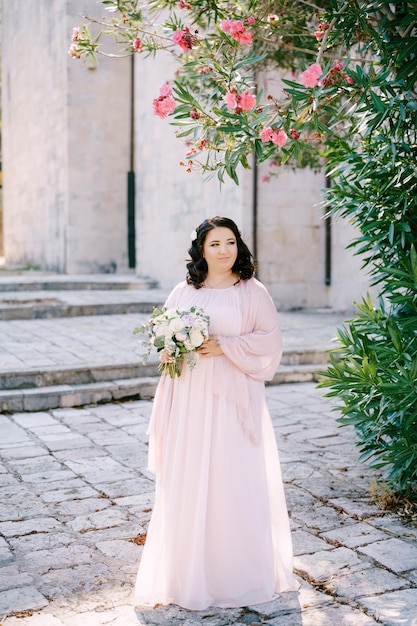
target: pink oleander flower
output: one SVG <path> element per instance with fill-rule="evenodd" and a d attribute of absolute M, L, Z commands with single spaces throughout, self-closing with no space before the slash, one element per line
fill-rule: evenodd
<path fill-rule="evenodd" d="M 172 95 L 172 89 L 168 82 L 166 82 L 160 89 L 160 96 L 167 97 Z"/>
<path fill-rule="evenodd" d="M 276 22 L 279 21 L 279 16 L 275 14 L 271 14 L 267 16 L 267 22 L 271 24 Z"/>
<path fill-rule="evenodd" d="M 71 39 L 74 42 L 78 41 L 80 37 L 80 28 L 78 27 L 74 27 Z"/>
<path fill-rule="evenodd" d="M 165 83 L 160 89 L 160 97 L 153 99 L 153 106 L 154 114 L 161 118 L 165 118 L 176 109 L 176 103 L 172 95 L 172 90 L 169 84 Z"/>
<path fill-rule="evenodd" d="M 347 84 L 351 85 L 355 84 L 355 81 L 349 76 L 347 76 L 346 80 Z"/>
<path fill-rule="evenodd" d="M 322 73 L 322 70 L 319 64 L 315 63 L 310 66 L 301 74 L 298 81 L 306 87 L 313 87 L 317 86 L 320 77 Z"/>
<path fill-rule="evenodd" d="M 322 38 L 324 34 L 324 31 L 320 30 L 316 30 L 318 31 L 314 31 L 314 35 L 317 41 L 320 41 Z"/>
<path fill-rule="evenodd" d="M 272 141 L 274 144 L 280 146 L 278 147 L 283 147 L 287 141 L 288 137 L 284 130 L 279 130 L 277 133 L 275 130 L 274 135 Z"/>
<path fill-rule="evenodd" d="M 253 41 L 253 34 L 245 30 L 245 31 L 239 34 L 238 36 L 234 37 L 237 41 L 243 45 L 251 45 Z"/>
<path fill-rule="evenodd" d="M 295 140 L 299 139 L 299 134 L 295 129 L 291 129 L 289 135 L 290 133 L 291 138 Z"/>
<path fill-rule="evenodd" d="M 228 32 L 230 29 L 232 22 L 233 21 L 229 19 L 225 19 L 220 23 L 220 27 L 223 32 Z"/>
<path fill-rule="evenodd" d="M 284 130 L 280 130 L 274 129 L 270 127 L 266 127 L 261 130 L 260 135 L 260 139 L 264 142 L 268 142 L 272 141 L 276 146 L 283 147 L 287 141 L 288 137 Z"/>
<path fill-rule="evenodd" d="M 266 142 L 272 141 L 273 136 L 273 132 L 274 132 L 271 127 L 266 127 L 262 129 L 260 133 L 260 137 L 261 141 Z"/>
<path fill-rule="evenodd" d="M 173 39 L 174 43 L 178 44 L 183 50 L 191 50 L 194 42 L 195 38 L 189 31 L 189 30 L 186 26 L 184 29 L 180 29 L 175 31 L 173 35 Z"/>
<path fill-rule="evenodd" d="M 248 111 L 254 108 L 256 104 L 256 97 L 247 91 L 243 92 L 242 94 L 238 94 L 235 88 L 233 88 L 225 94 L 223 98 L 227 105 L 228 110 L 233 111 L 237 114 L 239 114 L 244 110 Z"/>
<path fill-rule="evenodd" d="M 135 51 L 140 51 L 142 47 L 142 43 L 140 38 L 138 37 L 136 37 L 133 42 L 133 47 Z"/>
<path fill-rule="evenodd" d="M 154 114 L 162 118 L 166 117 L 175 110 L 176 106 L 175 100 L 171 97 L 163 98 L 162 97 L 153 100 Z"/>
<path fill-rule="evenodd" d="M 343 69 L 343 65 L 342 61 L 337 61 L 334 65 L 334 69 L 337 73 L 337 71 L 341 71 Z"/>
<path fill-rule="evenodd" d="M 223 20 L 220 24 L 220 28 L 225 32 L 229 32 L 233 39 L 244 45 L 250 45 L 253 40 L 253 34 L 247 31 L 244 24 L 241 20 L 228 20 Z"/>
<path fill-rule="evenodd" d="M 264 175 L 261 177 L 261 181 L 264 183 L 266 183 L 270 182 L 270 177 L 266 175 Z"/>
<path fill-rule="evenodd" d="M 247 24 L 253 24 L 255 22 L 255 18 L 252 16 L 251 16 L 247 18 L 246 17 L 245 22 Z"/>
<path fill-rule="evenodd" d="M 191 9 L 191 5 L 181 0 L 182 1 L 178 2 L 178 8 L 181 9 Z"/>
<path fill-rule="evenodd" d="M 230 91 L 225 94 L 223 98 L 227 105 L 227 107 L 230 111 L 234 111 L 238 104 L 238 98 L 237 93 L 233 92 L 234 91 Z"/>
<path fill-rule="evenodd" d="M 72 44 L 69 49 L 68 52 L 69 55 L 73 58 L 79 59 L 81 56 L 81 51 L 78 47 L 77 44 Z"/>
<path fill-rule="evenodd" d="M 254 108 L 256 104 L 256 97 L 252 94 L 251 94 L 247 91 L 246 91 L 241 94 L 240 95 L 238 99 L 239 106 L 244 110 L 250 110 Z"/>

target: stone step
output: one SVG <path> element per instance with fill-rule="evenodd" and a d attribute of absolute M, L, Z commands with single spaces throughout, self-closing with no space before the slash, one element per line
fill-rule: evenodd
<path fill-rule="evenodd" d="M 19 291 L 0 291 L 0 321 L 26 320 L 103 315 L 114 315 L 132 313 L 150 313 L 154 307 L 163 303 L 167 296 L 167 291 L 158 288 L 106 289 L 102 284 L 102 289 L 84 289 L 75 290 L 65 289 L 61 290 Z M 0 280 L 0 288 L 2 284 Z"/>
<path fill-rule="evenodd" d="M 9 299 L 0 299 L 0 321 L 43 319 L 104 315 L 113 315 L 131 313 L 151 313 L 156 303 L 157 297 L 151 301 L 111 302 L 105 302 L 69 304 L 57 298 L 30 298 L 20 301 Z"/>
<path fill-rule="evenodd" d="M 7 391 L 15 391 L 64 385 L 84 385 L 119 380 L 137 379 L 157 375 L 158 361 L 156 356 L 153 354 L 146 365 L 140 361 L 120 363 L 111 363 L 98 365 L 94 364 L 64 367 L 55 366 L 46 366 L 42 368 L 32 368 L 0 371 L 0 390 Z M 299 366 L 302 373 L 304 366 L 308 372 L 311 367 L 322 368 L 328 361 L 328 352 L 324 349 L 312 348 L 310 349 L 293 349 L 284 351 L 278 375 L 283 368 L 294 368 Z"/>
<path fill-rule="evenodd" d="M 11 412 L 39 411 L 57 408 L 65 408 L 132 399 L 150 399 L 154 396 L 159 376 L 147 376 L 126 378 L 80 384 L 71 384 L 49 385 L 48 386 L 0 391 L 0 412 L 6 413 Z M 302 365 L 281 365 L 270 385 L 314 381 L 318 380 L 318 371 L 324 368 L 322 364 L 306 364 Z"/>
<path fill-rule="evenodd" d="M 157 287 L 157 282 L 149 277 L 139 277 L 133 274 L 120 275 L 116 274 L 72 275 L 67 275 L 39 272 L 41 273 L 33 273 L 29 272 L 17 275 L 13 273 L 6 276 L 4 272 L 0 272 L 0 292 L 39 291 L 59 291 L 90 290 L 132 290 L 153 288 Z"/>

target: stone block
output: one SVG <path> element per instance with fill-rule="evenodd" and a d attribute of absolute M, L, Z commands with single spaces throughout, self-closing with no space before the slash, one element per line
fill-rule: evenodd
<path fill-rule="evenodd" d="M 380 539 L 386 539 L 388 538 L 387 534 L 366 523 L 353 523 L 333 530 L 320 533 L 322 537 L 332 541 L 337 541 L 349 548 L 353 548 L 371 543 Z"/>
<path fill-rule="evenodd" d="M 81 500 L 65 501 L 56 506 L 57 513 L 61 516 L 77 516 L 88 515 L 102 510 L 111 506 L 110 501 L 104 498 L 88 498 Z"/>
<path fill-rule="evenodd" d="M 62 408 L 92 404 L 105 401 L 111 401 L 112 397 L 112 392 L 118 388 L 114 383 L 109 382 L 107 383 L 94 383 L 82 385 L 73 385 L 71 389 L 66 393 L 63 393 L 60 398 L 60 402 L 58 406 Z"/>
<path fill-rule="evenodd" d="M 384 566 L 395 572 L 399 573 L 417 569 L 417 547 L 409 543 L 396 538 L 392 538 L 372 543 L 359 549 L 360 552 L 371 557 Z"/>
<path fill-rule="evenodd" d="M 138 563 L 141 552 L 142 551 L 138 545 L 131 541 L 126 541 L 119 539 L 121 540 L 115 540 L 98 542 L 96 546 L 103 554 L 123 563 Z"/>
<path fill-rule="evenodd" d="M 32 483 L 38 486 L 41 484 L 59 481 L 64 481 L 75 478 L 74 474 L 71 470 L 67 469 L 58 469 L 45 472 L 38 472 L 23 474 L 22 472 L 21 477 L 22 481 L 28 483 Z"/>
<path fill-rule="evenodd" d="M 366 615 L 361 611 L 349 606 L 341 605 L 308 609 L 302 612 L 295 612 L 286 614 L 275 618 L 265 623 L 269 626 L 333 626 L 337 625 L 350 626 L 380 626 L 381 622 L 377 621 Z"/>
<path fill-rule="evenodd" d="M 115 508 L 110 508 L 103 511 L 96 512 L 86 516 L 79 516 L 72 520 L 69 524 L 74 531 L 78 533 L 94 529 L 102 529 L 117 526 L 128 521 L 128 515 L 124 512 Z"/>
<path fill-rule="evenodd" d="M 54 452 L 56 451 L 73 449 L 82 448 L 90 448 L 92 444 L 90 440 L 80 434 L 74 433 L 67 434 L 69 435 L 45 436 L 43 439 L 45 446 L 50 450 Z"/>
<path fill-rule="evenodd" d="M 59 407 L 62 394 L 68 393 L 71 389 L 71 387 L 67 385 L 58 385 L 54 386 L 31 389 L 27 389 L 23 391 L 23 409 L 29 411 L 41 411 L 47 409 Z"/>
<path fill-rule="evenodd" d="M 134 479 L 118 481 L 109 483 L 100 483 L 96 485 L 96 489 L 101 492 L 102 492 L 112 499 L 124 496 L 129 496 L 139 494 L 145 492 L 154 492 L 154 484 L 150 481 L 143 477 L 138 477 Z"/>
<path fill-rule="evenodd" d="M 10 538 L 9 541 L 17 557 L 25 553 L 31 553 L 46 549 L 48 549 L 70 545 L 74 540 L 74 536 L 64 532 L 56 532 L 51 531 L 47 532 L 42 532 Z"/>
<path fill-rule="evenodd" d="M 385 626 L 417 626 L 417 588 L 396 591 L 373 597 L 360 598 L 358 602 L 363 608 L 377 619 L 379 623 Z"/>
<path fill-rule="evenodd" d="M 25 573 L 20 572 L 14 564 L 10 566 L 2 567 L 0 569 L 0 591 L 3 591 L 33 584 L 33 578 L 29 575 Z"/>
<path fill-rule="evenodd" d="M 294 558 L 294 562 L 295 570 L 308 576 L 308 578 L 315 581 L 324 583 L 333 576 L 367 569 L 371 567 L 369 563 L 362 561 L 355 552 L 346 548 L 335 548 L 337 549 L 326 551 L 319 551 L 310 555 L 299 555 Z"/>
<path fill-rule="evenodd" d="M 61 522 L 51 517 L 45 517 L 43 518 L 38 518 L 21 521 L 9 521 L 0 523 L 0 533 L 7 537 L 13 537 L 30 534 L 35 532 L 37 533 L 48 532 L 54 530 L 60 529 L 62 526 Z"/>
<path fill-rule="evenodd" d="M 78 460 L 70 460 L 65 463 L 73 472 L 84 477 L 89 483 L 94 484 L 104 482 L 112 482 L 123 479 L 129 479 L 135 476 L 133 472 L 115 460 L 108 456 L 102 456 L 100 457 L 95 457 Z"/>
<path fill-rule="evenodd" d="M 97 561 L 87 564 L 76 565 L 70 568 L 54 569 L 42 574 L 38 579 L 38 584 L 40 591 L 49 597 L 62 599 L 66 599 L 68 603 L 72 603 L 74 596 L 82 596 L 86 597 L 93 594 L 97 597 L 100 591 L 107 591 L 111 593 L 114 591 L 115 572 L 111 571 L 109 567 L 102 563 Z M 75 623 L 75 615 L 71 615 L 71 623 Z M 81 599 L 82 610 L 84 609 L 83 602 Z"/>
<path fill-rule="evenodd" d="M 73 545 L 59 547 L 51 549 L 39 550 L 35 552 L 22 555 L 19 559 L 19 564 L 21 569 L 30 573 L 43 574 L 52 569 L 60 569 L 72 567 L 78 565 L 95 562 L 97 558 L 97 553 L 92 547 L 81 544 L 71 544 Z"/>
<path fill-rule="evenodd" d="M 294 555 L 309 554 L 319 551 L 326 550 L 331 550 L 335 547 L 311 533 L 306 532 L 302 530 L 298 530 L 292 533 L 293 548 Z"/>
<path fill-rule="evenodd" d="M 15 558 L 13 554 L 9 548 L 4 547 L 0 547 L 0 577 L 2 569 L 11 564 L 14 562 Z"/>
<path fill-rule="evenodd" d="M 30 428 L 35 427 L 56 425 L 59 423 L 48 413 L 40 411 L 36 411 L 38 412 L 19 413 L 12 415 L 12 419 L 18 424 L 24 428 Z"/>
<path fill-rule="evenodd" d="M 338 508 L 346 512 L 346 513 L 359 519 L 365 519 L 377 515 L 381 515 L 381 509 L 369 499 L 361 499 L 353 500 L 346 497 L 342 497 L 329 500 L 329 503 Z"/>
<path fill-rule="evenodd" d="M 359 596 L 371 596 L 378 595 L 410 586 L 406 579 L 399 577 L 384 569 L 380 568 L 371 568 L 341 576 L 334 576 L 326 584 L 326 588 L 333 594 L 340 597 L 353 600 Z"/>
<path fill-rule="evenodd" d="M 43 501 L 48 503 L 57 502 L 61 502 L 67 500 L 80 499 L 84 498 L 97 497 L 98 491 L 89 486 L 81 486 L 79 487 L 72 487 L 49 491 L 46 492 L 41 495 Z"/>
<path fill-rule="evenodd" d="M 0 391 L 0 412 L 13 412 L 22 411 L 24 408 L 24 402 L 23 393 L 19 391 Z"/>
<path fill-rule="evenodd" d="M 0 615 L 6 615 L 12 612 L 40 609 L 48 605 L 47 599 L 33 586 L 27 586 L 0 592 Z"/>

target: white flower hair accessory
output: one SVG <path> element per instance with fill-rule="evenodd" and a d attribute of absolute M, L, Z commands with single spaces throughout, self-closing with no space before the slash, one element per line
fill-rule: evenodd
<path fill-rule="evenodd" d="M 192 241 L 195 241 L 193 240 L 197 239 L 197 231 L 196 230 L 192 231 L 192 232 L 190 236 Z"/>

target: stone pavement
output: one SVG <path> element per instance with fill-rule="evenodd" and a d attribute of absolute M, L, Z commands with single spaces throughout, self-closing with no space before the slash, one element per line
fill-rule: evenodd
<path fill-rule="evenodd" d="M 286 593 L 268 604 L 229 610 L 215 608 L 197 613 L 172 606 L 143 611 L 132 603 L 131 592 L 142 549 L 139 538 L 145 533 L 150 516 L 154 489 L 152 476 L 146 470 L 147 438 L 145 433 L 152 402 L 143 400 L 0 416 L 0 623 L 4 626 L 174 626 L 266 624 L 273 626 L 417 626 L 417 528 L 403 524 L 398 516 L 379 510 L 368 496 L 368 483 L 374 473 L 358 462 L 350 428 L 338 429 L 330 403 L 311 382 L 267 387 L 267 396 L 278 441 L 293 532 L 296 573 L 301 583 L 301 592 Z"/>

